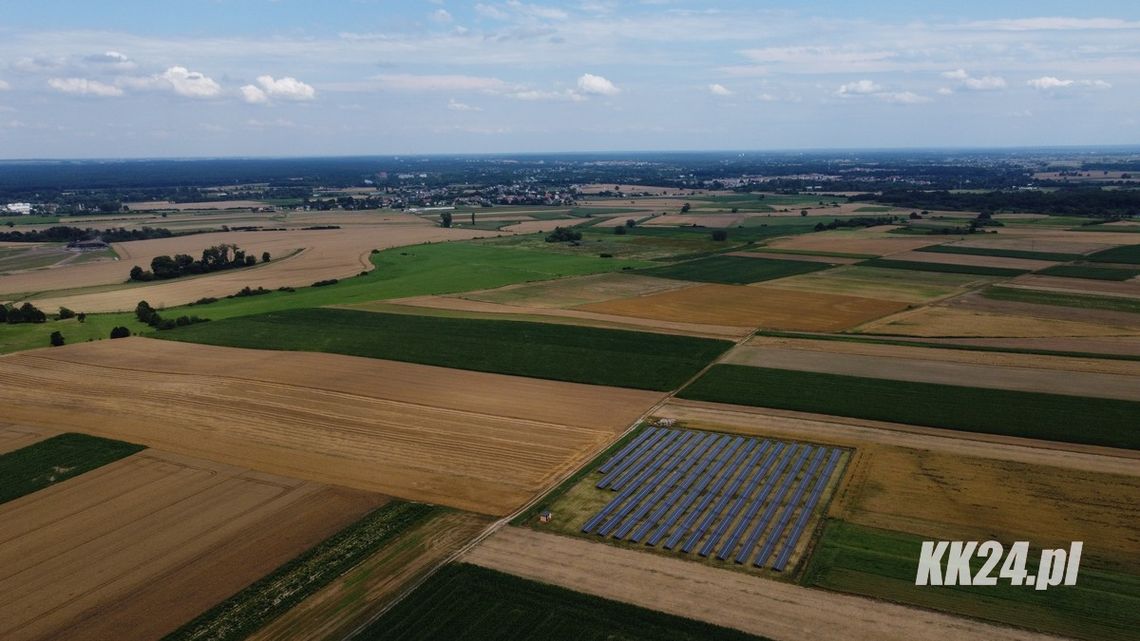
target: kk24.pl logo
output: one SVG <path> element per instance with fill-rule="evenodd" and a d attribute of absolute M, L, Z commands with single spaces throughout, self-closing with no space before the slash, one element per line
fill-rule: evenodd
<path fill-rule="evenodd" d="M 1019 541 L 1012 544 L 1007 555 L 1002 544 L 996 541 L 923 541 L 915 582 L 919 586 L 994 586 L 999 580 L 1007 580 L 1014 586 L 1031 586 L 1040 591 L 1059 585 L 1076 585 L 1083 542 L 1072 542 L 1069 548 L 1042 549 L 1035 575 L 1026 570 L 1030 546 L 1028 541 Z M 972 572 L 971 561 L 975 557 L 985 560 L 976 572 Z"/>

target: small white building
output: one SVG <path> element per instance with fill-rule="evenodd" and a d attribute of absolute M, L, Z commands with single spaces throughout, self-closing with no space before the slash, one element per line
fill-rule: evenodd
<path fill-rule="evenodd" d="M 6 212 L 10 214 L 29 215 L 32 213 L 32 204 L 24 202 L 17 202 L 15 203 L 8 203 L 5 207 Z"/>

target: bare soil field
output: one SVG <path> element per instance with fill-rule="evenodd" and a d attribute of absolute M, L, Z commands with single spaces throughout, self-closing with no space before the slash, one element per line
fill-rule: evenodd
<path fill-rule="evenodd" d="M 667 321 L 681 320 L 697 323 L 805 331 L 839 331 L 900 310 L 906 306 L 902 303 L 861 297 L 793 291 L 769 287 L 704 284 L 692 287 L 632 298 L 620 299 L 575 307 L 580 310 Z"/>
<path fill-rule="evenodd" d="M 1130 376 L 1140 376 L 1140 362 L 1103 359 L 1091 357 L 1076 357 L 931 348 L 917 346 L 887 345 L 858 342 L 804 339 L 767 336 L 755 336 L 739 349 L 746 350 L 756 347 L 776 347 L 787 350 L 804 350 L 825 353 L 892 357 L 951 363 L 960 363 L 1069 372 L 1081 372 Z M 1086 349 L 1073 351 L 1095 352 L 1099 350 Z M 734 351 L 729 353 L 730 359 L 736 355 Z M 1134 340 L 1140 344 L 1140 336 Z"/>
<path fill-rule="evenodd" d="M 716 338 L 743 338 L 753 331 L 747 327 L 679 322 L 598 313 L 573 309 L 549 308 L 486 302 L 457 297 L 441 296 L 424 296 L 386 301 L 378 301 L 348 306 L 354 309 L 385 312 L 423 313 L 417 310 L 438 310 L 442 313 L 474 318 L 509 318 L 515 320 L 534 320 L 545 322 L 657 332 Z"/>
<path fill-rule="evenodd" d="M 134 640 L 158 639 L 387 500 L 383 496 L 290 479 L 150 449 L 60 484 L 0 506 L 0 636 L 11 641 L 40 639 L 99 640 L 120 638 L 127 629 Z"/>
<path fill-rule="evenodd" d="M 312 641 L 318 639 L 343 639 L 357 627 L 382 610 L 408 585 L 471 541 L 491 523 L 490 518 L 463 512 L 450 512 L 435 517 L 388 542 L 377 552 L 331 584 L 294 607 L 277 619 L 248 637 L 248 641 Z"/>
<path fill-rule="evenodd" d="M 181 238 L 137 242 L 162 244 L 140 249 L 129 247 L 119 252 L 123 259 L 115 263 L 96 263 L 0 278 L 0 291 L 40 292 L 89 285 L 126 282 L 131 266 L 140 263 L 148 267 L 152 254 L 201 252 L 201 248 L 222 242 L 234 243 L 256 256 L 267 250 L 280 257 L 290 249 L 301 248 L 301 253 L 254 267 L 103 291 L 59 296 L 45 295 L 36 299 L 36 305 L 46 310 L 63 306 L 90 313 L 132 310 L 139 300 L 146 300 L 155 308 L 180 305 L 205 297 L 219 297 L 232 294 L 246 286 L 274 289 L 283 286 L 306 286 L 318 280 L 349 277 L 372 268 L 369 256 L 371 250 L 422 243 L 476 238 L 488 235 L 484 230 L 446 229 L 420 224 L 387 224 L 334 230 L 271 232 L 240 232 L 194 235 Z M 93 276 L 89 270 L 100 270 Z"/>
<path fill-rule="evenodd" d="M 741 223 L 747 216 L 743 214 L 711 214 L 688 214 L 659 216 L 641 224 L 649 226 L 683 226 L 700 225 L 717 228 L 734 227 Z"/>
<path fill-rule="evenodd" d="M 1128 312 L 1107 310 L 1080 308 L 1002 300 L 988 298 L 977 292 L 973 292 L 939 303 L 941 307 L 963 310 L 1017 315 L 1049 320 L 1095 323 L 1111 326 L 1129 328 L 1128 333 L 1140 333 L 1140 315 Z"/>
<path fill-rule="evenodd" d="M 890 355 L 847 354 L 834 352 L 784 348 L 752 344 L 734 349 L 724 361 L 734 364 L 875 378 L 1060 394 L 1133 400 L 1140 398 L 1140 363 L 1113 361 L 1132 368 L 1132 375 L 1014 367 L 974 363 L 958 363 Z"/>
<path fill-rule="evenodd" d="M 527 283 L 488 290 L 464 293 L 456 298 L 536 308 L 560 308 L 620 298 L 632 297 L 691 286 L 688 282 L 635 274 L 607 273 L 535 283 Z"/>
<path fill-rule="evenodd" d="M 1021 238 L 1010 236 L 1016 232 L 1003 231 L 996 235 L 976 238 L 970 238 L 953 244 L 958 246 L 997 249 L 1059 253 L 1070 253 L 1085 254 L 1109 248 L 1113 245 L 1095 241 L 1096 235 L 1091 238 L 1067 240 L 1050 240 L 1034 238 Z M 1039 216 L 1037 215 L 1025 214 L 1021 216 Z"/>
<path fill-rule="evenodd" d="M 835 230 L 802 235 L 774 240 L 767 244 L 774 248 L 809 251 L 866 254 L 886 256 L 908 251 L 943 242 L 947 239 L 933 236 L 928 237 L 892 235 L 864 230 L 851 231 L 847 230 Z"/>
<path fill-rule="evenodd" d="M 31 426 L 0 423 L 0 454 L 17 450 L 53 436 L 57 435 L 60 431 Z"/>
<path fill-rule="evenodd" d="M 6 420 L 109 437 L 268 472 L 351 487 L 488 514 L 505 514 L 521 505 L 552 481 L 595 455 L 662 396 L 656 393 L 541 380 L 329 354 L 248 350 L 132 338 L 25 352 L 0 359 L 0 383 L 6 390 Z"/>
<path fill-rule="evenodd" d="M 1131 325 L 1107 325 L 1095 322 L 1071 321 L 957 308 L 937 307 L 926 307 L 907 311 L 862 325 L 853 330 L 859 333 L 924 337 L 1031 338 L 1049 338 L 1127 336 L 1140 334 L 1140 329 Z M 1059 347 L 1047 347 L 1043 345 L 1042 349 L 1064 349 Z"/>
<path fill-rule="evenodd" d="M 503 227 L 500 231 L 521 234 L 545 232 L 551 232 L 557 227 L 573 227 L 594 220 L 589 218 L 569 218 L 571 219 L 548 220 L 531 220 Z"/>
<path fill-rule="evenodd" d="M 1069 278 L 1052 276 L 1028 274 L 1017 278 L 1004 284 L 1011 287 L 1023 287 L 1031 289 L 1056 291 L 1068 293 L 1120 296 L 1140 298 L 1140 281 L 1135 280 L 1121 281 L 1110 281 L 1080 278 Z"/>
<path fill-rule="evenodd" d="M 957 640 L 967 638 L 998 640 L 1050 639 L 1054 638 L 887 603 L 796 586 L 692 563 L 678 558 L 649 554 L 590 541 L 513 527 L 499 530 L 462 559 L 466 562 L 582 592 L 737 629 L 780 641 L 803 641 L 834 638 L 861 640 Z"/>
<path fill-rule="evenodd" d="M 814 262 L 841 265 L 851 265 L 862 261 L 864 259 L 800 254 L 793 255 L 778 253 L 761 251 L 748 251 L 730 252 L 725 255 L 755 258 L 765 258 L 779 260 L 786 260 L 793 259 L 797 261 Z"/>
<path fill-rule="evenodd" d="M 176 211 L 249 209 L 271 206 L 265 202 L 250 200 L 225 200 L 223 201 L 176 203 L 168 201 L 150 201 L 125 203 L 131 211 L 171 210 Z"/>
<path fill-rule="evenodd" d="M 1122 354 L 1140 356 L 1140 336 L 1114 336 L 1110 337 L 1006 338 L 974 338 L 952 339 L 934 339 L 935 342 L 958 345 L 1023 349 L 1034 349 L 1109 354 Z"/>
<path fill-rule="evenodd" d="M 976 275 L 892 269 L 854 265 L 821 272 L 816 272 L 765 282 L 763 286 L 811 292 L 852 295 L 911 303 L 924 302 L 953 295 L 994 282 L 994 277 Z"/>
<path fill-rule="evenodd" d="M 1043 269 L 1058 263 L 1052 261 L 1032 260 L 1017 258 L 926 252 L 910 251 L 892 255 L 890 259 L 917 262 L 1016 269 L 1033 270 Z"/>

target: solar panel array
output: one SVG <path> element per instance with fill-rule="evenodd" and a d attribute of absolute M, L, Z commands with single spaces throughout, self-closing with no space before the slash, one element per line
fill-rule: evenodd
<path fill-rule="evenodd" d="M 689 430 L 649 427 L 598 468 L 602 476 L 595 487 L 614 493 L 610 501 L 582 525 L 581 532 L 689 553 L 696 549 L 699 555 L 783 571 L 837 468 L 843 450 L 830 447 Z"/>

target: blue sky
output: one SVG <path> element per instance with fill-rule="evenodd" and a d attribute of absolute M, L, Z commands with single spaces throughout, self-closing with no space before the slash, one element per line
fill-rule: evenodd
<path fill-rule="evenodd" d="M 1071 145 L 1140 143 L 1140 3 L 1130 2 L 713 2 L 588 0 L 562 3 L 351 0 L 0 1 L 0 158 L 356 154 L 629 150 Z"/>

